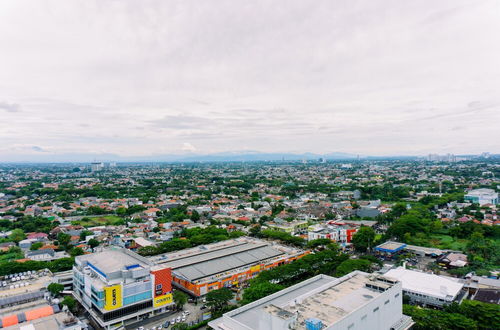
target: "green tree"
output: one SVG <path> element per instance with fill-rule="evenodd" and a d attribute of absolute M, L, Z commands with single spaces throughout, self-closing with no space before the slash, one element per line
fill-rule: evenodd
<path fill-rule="evenodd" d="M 353 235 L 352 242 L 354 246 L 357 251 L 364 252 L 373 247 L 373 245 L 375 237 L 375 231 L 370 227 L 363 226 Z"/>
<path fill-rule="evenodd" d="M 56 283 L 52 283 L 47 286 L 47 290 L 53 295 L 55 296 L 59 296 L 59 295 L 64 289 L 64 285 Z"/>
<path fill-rule="evenodd" d="M 227 288 L 222 288 L 220 289 L 211 291 L 207 293 L 206 298 L 206 305 L 210 307 L 211 309 L 215 310 L 219 310 L 221 309 L 228 304 L 229 301 L 233 298 L 233 294 L 231 290 Z"/>
<path fill-rule="evenodd" d="M 93 232 L 88 230 L 84 230 L 80 232 L 80 240 L 83 241 L 85 240 L 87 236 L 89 236 L 93 235 Z"/>
<path fill-rule="evenodd" d="M 77 303 L 75 299 L 71 296 L 65 296 L 61 304 L 67 306 L 70 311 L 72 312 L 76 312 L 77 308 Z"/>
<path fill-rule="evenodd" d="M 62 232 L 57 235 L 57 241 L 58 241 L 60 246 L 61 246 L 65 249 L 66 249 L 71 240 L 71 235 L 64 233 L 63 234 Z"/>
<path fill-rule="evenodd" d="M 323 246 L 327 246 L 333 242 L 329 239 L 323 238 L 318 239 L 312 240 L 307 243 L 307 247 L 313 249 Z"/>
<path fill-rule="evenodd" d="M 195 210 L 193 210 L 191 214 L 191 217 L 190 217 L 192 221 L 196 222 L 200 220 L 200 216 L 198 212 Z"/>
<path fill-rule="evenodd" d="M 176 324 L 172 326 L 172 330 L 184 330 L 188 329 L 188 324 L 181 322 L 183 323 L 176 323 Z"/>
<path fill-rule="evenodd" d="M 88 241 L 88 245 L 93 249 L 98 246 L 99 246 L 100 242 L 97 240 L 93 238 Z"/>
<path fill-rule="evenodd" d="M 70 251 L 69 253 L 71 257 L 74 257 L 82 255 L 85 253 L 83 249 L 79 247 L 73 247 Z"/>
<path fill-rule="evenodd" d="M 244 290 L 243 295 L 242 304 L 246 304 L 257 300 L 279 291 L 285 288 L 285 287 L 281 285 L 268 282 L 262 282 L 258 283 L 252 284 Z"/>
<path fill-rule="evenodd" d="M 9 236 L 9 239 L 17 243 L 26 238 L 26 236 L 23 230 L 18 228 L 19 229 L 14 229 Z"/>
<path fill-rule="evenodd" d="M 173 293 L 173 299 L 176 306 L 179 310 L 183 308 L 183 306 L 187 303 L 188 297 L 185 293 L 179 290 L 175 290 Z"/>
<path fill-rule="evenodd" d="M 40 249 L 44 244 L 41 242 L 36 242 L 32 244 L 30 248 L 31 251 L 32 249 L 32 251 Z"/>
<path fill-rule="evenodd" d="M 371 271 L 371 261 L 363 259 L 349 259 L 344 261 L 337 267 L 337 268 L 335 272 L 335 276 L 340 277 L 350 273 L 353 271 L 358 270 L 369 272 Z"/>

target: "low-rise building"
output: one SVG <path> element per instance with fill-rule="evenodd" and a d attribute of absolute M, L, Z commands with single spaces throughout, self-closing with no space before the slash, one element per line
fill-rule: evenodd
<path fill-rule="evenodd" d="M 390 270 L 383 275 L 386 277 L 396 279 L 402 283 L 403 293 L 410 298 L 410 302 L 426 306 L 441 307 L 463 299 L 465 291 L 462 291 L 464 284 L 457 279 L 422 272 L 413 270 L 409 270 L 402 267 Z"/>
<path fill-rule="evenodd" d="M 364 330 L 396 330 L 409 329 L 413 324 L 412 318 L 402 314 L 402 287 L 400 282 L 384 277 L 356 271 L 339 278 L 335 278 L 325 275 L 319 275 L 224 314 L 221 318 L 211 321 L 208 325 L 214 330 L 250 330 L 254 329 L 281 330 L 295 329 Z"/>
<path fill-rule="evenodd" d="M 73 269 L 74 296 L 82 305 L 99 326 L 107 329 L 138 320 L 141 316 L 148 316 L 164 312 L 167 306 L 173 304 L 171 289 L 171 271 L 169 267 L 155 265 L 145 258 L 135 253 L 125 249 L 109 249 L 101 252 L 76 257 Z"/>
<path fill-rule="evenodd" d="M 213 290 L 219 289 L 223 287 L 237 287 L 242 283 L 254 277 L 263 270 L 269 269 L 300 258 L 308 253 L 307 251 L 247 237 L 240 238 L 192 248 L 156 256 L 150 259 L 159 265 L 172 269 L 173 284 L 179 288 L 195 296 L 202 296 Z"/>
<path fill-rule="evenodd" d="M 491 204 L 495 205 L 499 203 L 499 199 L 498 194 L 492 189 L 483 188 L 479 189 L 475 189 L 470 191 L 464 196 L 464 200 L 469 202 L 476 203 L 480 205 Z"/>

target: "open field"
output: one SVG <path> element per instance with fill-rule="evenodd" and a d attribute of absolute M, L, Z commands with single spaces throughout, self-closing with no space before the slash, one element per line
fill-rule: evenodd
<path fill-rule="evenodd" d="M 108 225 L 116 225 L 123 224 L 124 220 L 120 217 L 118 216 L 108 215 L 110 216 L 103 216 L 87 217 L 83 218 L 80 220 L 70 222 L 74 225 L 81 225 L 85 227 L 90 227 Z"/>

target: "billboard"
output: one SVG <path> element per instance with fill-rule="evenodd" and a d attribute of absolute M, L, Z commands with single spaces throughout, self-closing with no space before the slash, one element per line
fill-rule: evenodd
<path fill-rule="evenodd" d="M 171 291 L 172 290 L 171 285 L 172 279 L 171 272 L 171 268 L 164 268 L 162 269 L 150 271 L 153 278 L 153 284 L 152 288 L 153 292 L 153 304 L 154 308 L 163 306 L 169 304 L 173 302 Z"/>
<path fill-rule="evenodd" d="M 115 285 L 113 286 L 105 287 L 104 290 L 105 299 L 104 304 L 104 309 L 107 310 L 113 310 L 117 308 L 122 307 L 122 290 L 121 285 Z"/>
<path fill-rule="evenodd" d="M 154 308 L 159 307 L 170 304 L 173 302 L 173 295 L 170 293 L 160 296 L 154 298 L 153 305 Z"/>

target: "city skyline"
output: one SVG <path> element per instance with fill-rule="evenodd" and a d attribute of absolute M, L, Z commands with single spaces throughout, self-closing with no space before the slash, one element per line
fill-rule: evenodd
<path fill-rule="evenodd" d="M 215 6 L 210 3 L 152 1 L 146 6 L 133 1 L 113 2 L 3 1 L 0 5 L 0 42 L 4 45 L 0 58 L 0 161 L 55 159 L 76 160 L 71 155 L 85 155 L 89 161 L 101 155 L 115 155 L 126 158 L 170 155 L 215 154 L 223 152 L 308 153 L 323 154 L 337 152 L 374 156 L 426 155 L 430 153 L 479 154 L 483 152 L 500 153 L 500 132 L 496 126 L 500 119 L 500 97 L 497 92 L 500 81 L 500 34 L 500 3 L 493 1 L 425 1 L 414 3 L 397 1 L 323 2 L 308 3 L 295 1 L 280 3 L 263 1 L 252 5 L 234 1 L 222 2 Z"/>

